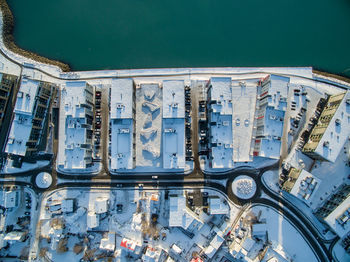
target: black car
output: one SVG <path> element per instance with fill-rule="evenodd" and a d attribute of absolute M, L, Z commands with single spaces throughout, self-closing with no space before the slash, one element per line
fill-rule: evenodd
<path fill-rule="evenodd" d="M 120 213 L 121 213 L 123 209 L 123 205 L 121 204 L 117 204 L 117 212 Z"/>

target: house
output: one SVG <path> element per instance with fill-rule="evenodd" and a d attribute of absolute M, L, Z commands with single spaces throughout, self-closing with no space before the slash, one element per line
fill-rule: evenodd
<path fill-rule="evenodd" d="M 114 251 L 116 247 L 116 233 L 114 232 L 108 232 L 107 236 L 101 239 L 100 245 L 100 249 L 106 250 L 109 251 Z"/>
<path fill-rule="evenodd" d="M 211 215 L 224 214 L 228 214 L 229 212 L 229 207 L 226 202 L 225 204 L 224 202 L 220 197 L 216 196 L 213 196 L 208 198 L 209 202 L 209 211 Z"/>

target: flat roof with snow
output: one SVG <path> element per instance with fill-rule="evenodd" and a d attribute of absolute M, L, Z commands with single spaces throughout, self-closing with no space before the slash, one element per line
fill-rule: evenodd
<path fill-rule="evenodd" d="M 39 85 L 39 81 L 23 78 L 21 82 L 20 88 L 18 92 L 15 106 L 14 111 L 14 118 L 12 122 L 5 150 L 5 152 L 16 155 L 25 156 L 27 148 L 26 142 L 28 142 L 32 129 L 33 112 L 34 110 L 35 100 L 38 90 Z"/>
<path fill-rule="evenodd" d="M 59 147 L 58 160 L 58 165 L 66 169 L 76 170 L 85 168 L 92 163 L 92 130 L 93 108 L 93 88 L 84 81 L 67 81 L 61 92 L 61 104 L 60 127 Z"/>
<path fill-rule="evenodd" d="M 193 213 L 192 215 L 192 211 L 187 209 L 186 204 L 186 197 L 182 194 L 175 196 L 170 196 L 169 199 L 170 203 L 169 214 L 169 226 L 172 227 L 181 227 L 187 230 L 190 226 L 194 221 L 194 220 L 199 221 L 199 217 L 198 219 Z"/>
<path fill-rule="evenodd" d="M 349 234 L 350 226 L 350 196 L 348 196 L 338 207 L 325 218 L 325 220 L 334 231 L 338 234 L 340 238 L 344 237 L 348 232 Z"/>
<path fill-rule="evenodd" d="M 184 86 L 184 81 L 182 80 L 170 80 L 168 81 L 163 81 L 163 118 L 184 118 L 185 116 L 185 110 L 184 103 L 185 105 Z"/>
<path fill-rule="evenodd" d="M 321 182 L 322 181 L 310 173 L 303 169 L 300 173 L 293 187 L 290 192 L 290 194 L 294 195 L 308 204 L 309 204 L 312 199 L 312 197 L 315 193 L 320 185 Z"/>
<path fill-rule="evenodd" d="M 168 169 L 185 169 L 185 118 L 184 120 L 185 112 L 184 105 L 185 101 L 184 90 L 184 81 L 177 80 L 175 81 L 163 81 L 163 118 L 162 122 L 163 142 L 163 168 Z"/>
<path fill-rule="evenodd" d="M 166 169 L 185 169 L 185 134 L 184 119 L 170 118 L 172 119 L 163 119 L 163 167 Z"/>
<path fill-rule="evenodd" d="M 233 112 L 232 116 L 233 138 L 233 157 L 235 162 L 243 162 L 252 160 L 250 153 L 250 143 L 252 135 L 255 111 L 256 102 L 257 86 L 248 86 L 247 84 L 243 84 L 234 83 L 232 89 L 232 98 Z"/>
<path fill-rule="evenodd" d="M 111 137 L 111 144 L 110 146 L 111 150 L 110 167 L 112 170 L 125 169 L 132 169 L 135 167 L 133 159 L 134 127 L 133 113 L 134 107 L 134 87 L 132 79 L 113 79 L 110 91 L 110 115 Z"/>
<path fill-rule="evenodd" d="M 233 150 L 232 117 L 233 110 L 232 101 L 232 83 L 231 78 L 214 77 L 210 79 L 208 92 L 209 106 L 209 122 L 210 134 L 211 162 L 211 168 L 233 168 Z"/>
<path fill-rule="evenodd" d="M 219 197 L 210 197 L 209 200 L 209 207 L 210 213 L 211 215 L 222 214 L 227 214 L 229 213 L 229 209 L 228 205 L 224 203 L 222 199 Z"/>

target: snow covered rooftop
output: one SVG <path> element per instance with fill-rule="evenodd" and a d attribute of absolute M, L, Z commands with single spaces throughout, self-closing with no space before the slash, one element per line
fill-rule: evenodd
<path fill-rule="evenodd" d="M 209 126 L 210 124 L 210 135 L 211 137 L 210 142 L 212 162 L 211 167 L 214 168 L 233 168 L 233 146 L 232 123 L 232 115 L 222 115 L 211 113 L 210 121 Z"/>
<path fill-rule="evenodd" d="M 232 115 L 232 82 L 231 78 L 225 77 L 214 77 L 210 79 L 209 85 L 208 96 L 211 101 L 211 109 L 212 109 L 214 113 L 219 113 L 223 115 Z"/>
<path fill-rule="evenodd" d="M 100 245 L 100 249 L 102 249 L 110 251 L 114 251 L 116 246 L 116 233 L 114 232 L 108 232 L 107 235 L 107 237 L 101 239 Z"/>
<path fill-rule="evenodd" d="M 60 125 L 59 141 L 58 166 L 62 167 L 69 170 L 76 170 L 88 168 L 92 163 L 92 135 L 93 105 L 93 87 L 84 81 L 67 81 L 61 93 Z"/>
<path fill-rule="evenodd" d="M 209 114 L 208 112 L 210 144 L 211 152 L 210 159 L 210 168 L 233 168 L 233 150 L 232 117 L 233 110 L 232 105 L 232 83 L 231 78 L 214 77 L 210 79 L 208 92 Z"/>
<path fill-rule="evenodd" d="M 21 82 L 20 88 L 18 92 L 14 112 L 14 117 L 12 123 L 5 150 L 5 152 L 16 155 L 25 156 L 27 148 L 26 142 L 28 142 L 32 129 L 33 112 L 34 110 L 35 100 L 38 90 L 39 85 L 39 81 L 23 78 Z"/>
<path fill-rule="evenodd" d="M 264 79 L 259 87 L 259 110 L 257 111 L 256 126 L 257 126 L 255 144 L 253 154 L 255 156 L 261 156 L 276 159 L 280 158 L 281 140 L 283 135 L 284 119 L 287 103 L 287 99 L 289 87 L 289 78 L 274 75 L 270 75 Z"/>
<path fill-rule="evenodd" d="M 209 210 L 211 215 L 222 214 L 227 214 L 229 213 L 229 209 L 228 205 L 224 203 L 220 197 L 210 197 L 209 200 Z"/>
<path fill-rule="evenodd" d="M 182 80 L 170 80 L 168 81 L 163 81 L 163 118 L 184 118 L 185 116 L 185 109 L 184 105 L 185 101 L 184 90 L 184 81 Z"/>
<path fill-rule="evenodd" d="M 290 78 L 276 75 L 270 75 L 263 81 L 260 96 L 260 98 L 266 98 L 268 103 L 268 106 L 272 107 L 277 110 L 280 110 L 285 111 L 286 109 Z"/>
<path fill-rule="evenodd" d="M 324 132 L 320 140 L 317 136 L 313 142 L 312 138 L 313 135 L 318 135 L 313 132 L 310 137 L 311 138 L 305 146 L 305 148 L 309 147 L 313 147 L 312 143 L 317 143 L 317 146 L 313 152 L 313 153 L 328 161 L 335 162 L 346 141 L 349 137 L 350 133 L 350 91 L 347 91 L 341 101 L 335 113 L 328 110 L 327 115 L 330 115 L 334 113 L 327 127 L 323 127 L 327 130 L 319 130 L 317 133 Z M 329 101 L 328 104 L 330 108 L 328 109 L 332 109 L 332 101 Z M 321 124 L 317 124 L 318 127 Z M 333 98 L 331 96 L 330 100 Z M 322 118 L 322 114 L 320 118 Z M 336 96 L 333 97 L 336 98 Z"/>
<path fill-rule="evenodd" d="M 166 169 L 181 169 L 185 168 L 185 130 L 184 119 L 178 118 L 164 118 L 163 121 L 163 167 Z"/>
<path fill-rule="evenodd" d="M 321 182 L 322 181 L 310 173 L 303 169 L 300 173 L 293 187 L 289 193 L 299 198 L 308 204 L 312 199 L 312 197 L 317 190 L 320 185 Z"/>
<path fill-rule="evenodd" d="M 112 170 L 123 169 L 133 169 L 135 166 L 133 159 L 134 153 L 133 147 L 134 139 L 134 112 L 133 114 L 134 106 L 134 87 L 132 79 L 113 79 L 110 91 L 110 115 L 111 137 L 111 152 L 110 167 Z"/>
<path fill-rule="evenodd" d="M 341 238 L 345 236 L 350 230 L 350 196 L 348 196 L 338 207 L 325 218 L 325 220 L 329 225 L 340 237 Z"/>
<path fill-rule="evenodd" d="M 169 197 L 170 204 L 169 215 L 169 226 L 172 227 L 181 227 L 185 229 L 188 229 L 191 225 L 192 223 L 197 222 L 203 224 L 195 214 L 190 210 L 186 207 L 186 197 L 182 194 L 178 195 Z"/>
<path fill-rule="evenodd" d="M 126 119 L 133 118 L 133 107 L 134 99 L 133 101 L 134 91 L 134 85 L 132 79 L 112 79 L 112 82 L 110 90 L 110 119 Z"/>
<path fill-rule="evenodd" d="M 83 81 L 67 81 L 65 85 L 64 91 L 65 111 L 65 116 L 71 116 L 74 118 L 85 118 L 88 111 L 92 111 L 93 101 L 93 89 L 87 82 Z"/>
<path fill-rule="evenodd" d="M 18 207 L 20 199 L 20 195 L 19 191 L 0 191 L 0 205 L 4 207 L 5 208 L 13 208 Z"/>
<path fill-rule="evenodd" d="M 255 112 L 257 89 L 257 85 L 249 86 L 245 84 L 233 83 L 232 92 L 233 116 L 232 114 L 233 140 L 233 157 L 235 162 L 243 162 L 252 160 L 250 153 L 250 145 L 246 143 L 251 139 L 253 130 L 254 116 Z"/>
<path fill-rule="evenodd" d="M 185 122 L 184 115 L 185 117 L 184 100 L 185 100 L 184 93 L 184 81 L 176 80 L 178 81 L 163 81 L 163 118 L 162 122 L 163 126 L 162 128 L 163 134 L 163 168 L 168 169 L 181 169 L 185 168 Z"/>

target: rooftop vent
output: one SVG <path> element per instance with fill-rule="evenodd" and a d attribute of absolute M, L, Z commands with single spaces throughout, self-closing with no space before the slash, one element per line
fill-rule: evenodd
<path fill-rule="evenodd" d="M 329 147 L 329 141 L 324 141 L 323 146 L 325 147 Z"/>

